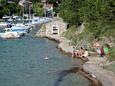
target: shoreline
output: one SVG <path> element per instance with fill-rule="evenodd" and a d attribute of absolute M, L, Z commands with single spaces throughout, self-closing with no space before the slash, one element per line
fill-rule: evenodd
<path fill-rule="evenodd" d="M 71 55 L 71 54 L 73 51 L 73 46 L 70 46 L 69 41 L 70 40 L 68 40 L 63 37 L 55 36 L 56 37 L 52 36 L 54 37 L 50 36 L 47 36 L 43 34 L 42 33 L 42 37 L 41 35 L 39 36 L 38 35 L 38 34 L 35 36 L 39 37 L 44 38 L 48 38 L 46 39 L 52 40 L 58 43 L 58 49 L 61 49 L 59 50 L 66 54 Z M 100 81 L 95 78 L 92 77 L 91 74 L 90 74 L 87 72 L 82 68 L 80 68 L 80 72 L 79 70 L 80 74 L 81 74 L 85 77 L 90 81 L 90 85 L 93 86 L 102 86 Z M 66 49 L 67 47 L 68 49 Z M 71 49 L 69 49 L 69 48 L 70 48 Z"/>
<path fill-rule="evenodd" d="M 95 82 L 95 86 L 99 86 L 100 82 L 102 85 L 103 86 L 114 86 L 115 84 L 114 79 L 115 81 L 115 74 L 111 71 L 106 70 L 96 64 L 96 62 L 100 59 L 98 59 L 95 57 L 88 57 L 89 61 L 85 62 L 83 65 L 83 70 L 86 74 L 85 73 L 86 78 L 89 78 L 91 82 L 92 81 L 94 84 Z M 73 51 L 73 46 L 70 45 L 70 40 L 65 39 L 67 38 L 61 37 L 58 35 L 49 35 L 45 34 L 42 32 L 43 33 L 39 32 L 35 34 L 37 35 L 35 36 L 40 37 L 47 38 L 51 40 L 53 40 L 59 43 L 58 46 L 58 48 L 62 51 L 67 54 L 71 54 Z M 88 75 L 90 76 L 87 76 Z"/>

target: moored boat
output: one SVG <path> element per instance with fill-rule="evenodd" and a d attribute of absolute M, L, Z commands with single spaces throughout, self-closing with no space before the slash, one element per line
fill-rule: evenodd
<path fill-rule="evenodd" d="M 6 32 L 4 33 L 0 33 L 0 38 L 7 39 L 8 39 L 20 38 L 22 36 L 17 32 Z"/>

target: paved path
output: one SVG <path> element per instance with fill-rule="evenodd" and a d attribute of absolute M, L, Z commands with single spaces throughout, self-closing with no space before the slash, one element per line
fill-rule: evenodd
<path fill-rule="evenodd" d="M 91 63 L 88 63 L 88 62 L 83 65 L 84 70 L 90 73 L 95 75 L 98 80 L 101 81 L 102 85 L 105 86 L 115 86 L 115 74 L 112 72 L 104 69 L 95 64 Z"/>

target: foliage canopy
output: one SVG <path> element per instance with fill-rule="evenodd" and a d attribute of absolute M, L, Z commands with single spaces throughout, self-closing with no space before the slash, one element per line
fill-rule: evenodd
<path fill-rule="evenodd" d="M 101 36 L 109 36 L 111 35 L 115 37 L 114 34 L 108 34 L 114 31 L 115 33 L 114 27 L 115 29 L 115 4 L 114 0 L 81 0 L 83 1 L 79 0 L 63 0 L 61 4 L 60 16 L 67 22 L 71 25 L 75 25 L 79 26 L 78 25 L 85 22 L 86 27 L 89 32 L 93 33 L 96 38 L 100 37 Z"/>

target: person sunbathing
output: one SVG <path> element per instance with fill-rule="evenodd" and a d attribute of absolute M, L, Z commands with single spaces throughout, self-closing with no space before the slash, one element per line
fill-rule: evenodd
<path fill-rule="evenodd" d="M 82 57 L 83 52 L 84 54 L 84 50 L 81 46 L 79 50 L 74 50 L 73 55 L 71 56 L 78 57 Z"/>
<path fill-rule="evenodd" d="M 88 57 L 89 55 L 89 53 L 87 49 L 85 49 L 84 54 L 83 52 L 82 57 Z"/>

